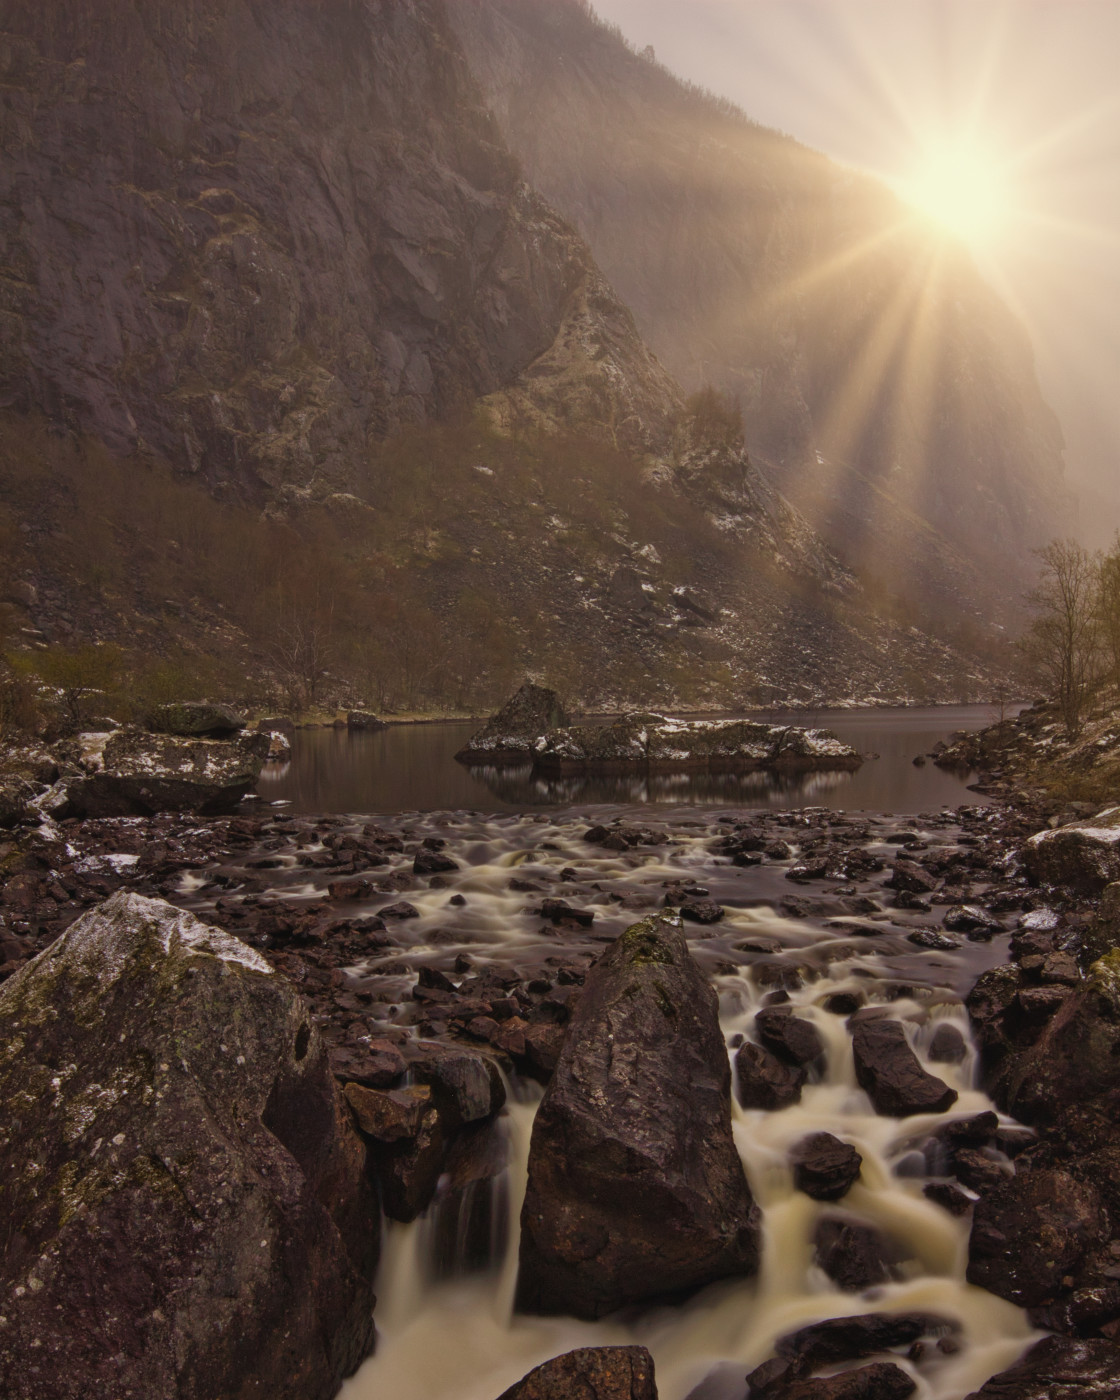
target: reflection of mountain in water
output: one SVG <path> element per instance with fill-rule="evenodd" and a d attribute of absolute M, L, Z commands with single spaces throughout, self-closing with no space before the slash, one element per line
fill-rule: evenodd
<path fill-rule="evenodd" d="M 623 775 L 591 775 L 547 776 L 533 770 L 530 764 L 516 767 L 472 767 L 472 773 L 499 799 L 514 806 L 565 805 L 581 803 L 638 805 L 670 803 L 748 805 L 772 805 L 779 796 L 784 806 L 810 805 L 826 793 L 851 782 L 852 773 L 839 771 L 778 774 L 767 772 L 735 773 L 682 772 L 672 773 L 638 773 Z"/>

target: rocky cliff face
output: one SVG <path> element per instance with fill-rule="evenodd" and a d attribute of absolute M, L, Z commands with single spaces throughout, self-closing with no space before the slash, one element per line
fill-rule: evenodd
<path fill-rule="evenodd" d="M 959 249 L 935 242 L 882 186 L 747 120 L 741 113 L 681 83 L 596 20 L 582 0 L 460 0 L 450 13 L 503 132 L 534 184 L 581 232 L 655 351 L 687 388 L 710 382 L 734 393 L 742 404 L 750 452 L 851 563 L 869 572 L 912 578 L 953 598 L 998 592 L 971 567 L 996 568 L 1016 590 L 1027 550 L 1069 526 L 1059 429 L 1039 395 L 1026 335 Z"/>
<path fill-rule="evenodd" d="M 439 417 L 500 389 L 524 406 L 543 377 L 539 363 L 563 331 L 581 354 L 579 412 L 611 419 L 626 438 L 640 437 L 641 420 L 661 420 L 675 392 L 577 236 L 526 184 L 482 102 L 437 0 L 332 0 L 309 9 L 293 0 L 153 6 L 130 0 L 73 0 L 48 8 L 18 1 L 6 7 L 0 54 L 3 75 L 0 312 L 0 388 L 5 404 L 46 410 L 57 421 L 94 433 L 120 453 L 144 447 L 219 484 L 278 486 L 350 481 L 368 443 L 409 422 Z"/>

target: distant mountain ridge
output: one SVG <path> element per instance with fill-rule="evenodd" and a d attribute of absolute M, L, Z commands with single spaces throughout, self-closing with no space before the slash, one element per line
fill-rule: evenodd
<path fill-rule="evenodd" d="M 1034 568 L 1028 551 L 1072 526 L 1072 505 L 1063 483 L 1061 430 L 1039 394 L 1026 332 L 978 275 L 965 253 L 916 223 L 884 186 L 749 120 L 732 106 L 680 81 L 601 22 L 584 0 L 458 0 L 448 11 L 505 137 L 534 185 L 578 228 L 654 350 L 688 390 L 707 381 L 734 394 L 742 404 L 748 450 L 849 564 L 967 607 L 971 595 L 982 609 L 1012 600 Z"/>

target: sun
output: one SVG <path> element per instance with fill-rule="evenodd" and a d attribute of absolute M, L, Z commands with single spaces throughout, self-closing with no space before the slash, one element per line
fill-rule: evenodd
<path fill-rule="evenodd" d="M 1012 200 L 1002 162 L 974 141 L 961 141 L 928 146 L 917 160 L 913 173 L 895 182 L 898 192 L 905 201 L 948 233 L 965 241 L 977 251 L 991 251 L 1005 233 L 1011 218 Z"/>

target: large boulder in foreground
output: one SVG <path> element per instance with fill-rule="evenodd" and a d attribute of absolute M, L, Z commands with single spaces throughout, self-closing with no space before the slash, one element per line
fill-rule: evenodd
<path fill-rule="evenodd" d="M 372 1347 L 372 1280 L 378 1248 L 378 1212 L 364 1174 L 364 1149 L 345 1117 L 319 1036 L 298 993 L 246 944 L 162 902 L 122 892 L 84 915 L 0 988 L 0 1219 L 0 1393 L 8 1400 L 125 1400 L 250 1400 L 327 1400 Z"/>
<path fill-rule="evenodd" d="M 688 1291 L 725 1276 L 753 1273 L 758 1265 L 759 1219 L 731 1133 L 729 1062 L 718 1022 L 716 994 L 689 953 L 678 917 L 661 914 L 632 926 L 607 949 L 589 973 L 532 1132 L 527 1193 L 522 1213 L 517 1306 L 524 1311 L 596 1318 L 622 1307 Z"/>
<path fill-rule="evenodd" d="M 1036 884 L 1064 886 L 1082 893 L 1099 893 L 1108 883 L 1120 880 L 1120 805 L 1103 810 L 1087 821 L 1041 831 L 1029 838 L 1022 849 L 1021 857 L 1029 878 Z"/>
<path fill-rule="evenodd" d="M 269 735 L 246 734 L 233 741 L 185 738 L 128 728 L 112 732 L 101 746 L 85 754 L 86 777 L 69 780 L 67 815 L 90 818 L 153 814 L 158 812 L 191 811 L 208 816 L 232 811 L 255 784 L 269 751 Z"/>
<path fill-rule="evenodd" d="M 567 724 L 568 720 L 557 693 L 553 690 L 526 682 L 486 723 L 454 757 L 465 764 L 518 764 L 530 761 L 535 744 L 547 731 Z"/>
<path fill-rule="evenodd" d="M 642 1345 L 579 1348 L 551 1359 L 536 1368 L 500 1396 L 498 1400 L 658 1400 L 652 1356 Z"/>

